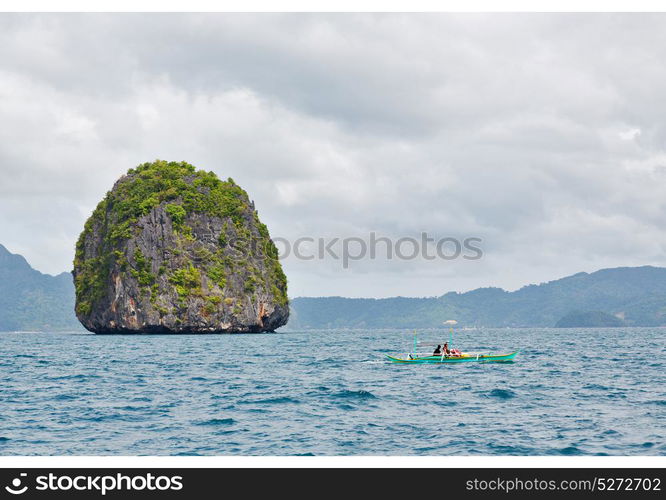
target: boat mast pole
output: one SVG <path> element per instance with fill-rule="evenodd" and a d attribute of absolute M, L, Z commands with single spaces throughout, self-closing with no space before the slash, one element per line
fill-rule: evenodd
<path fill-rule="evenodd" d="M 444 322 L 445 325 L 449 325 L 450 327 L 449 334 L 450 332 L 449 347 L 452 348 L 453 334 L 453 325 L 457 324 L 457 321 L 453 320 L 448 320 Z"/>
<path fill-rule="evenodd" d="M 414 333 L 413 349 L 413 353 L 416 357 L 417 343 L 417 334 L 415 330 Z"/>

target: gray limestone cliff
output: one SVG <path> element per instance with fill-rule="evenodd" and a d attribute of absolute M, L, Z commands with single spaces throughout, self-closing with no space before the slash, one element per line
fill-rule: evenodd
<path fill-rule="evenodd" d="M 213 333 L 273 331 L 287 323 L 289 312 L 286 278 L 277 257 L 277 250 L 246 193 L 231 180 L 221 181 L 211 172 L 198 171 L 187 163 L 156 161 L 131 170 L 117 182 L 87 222 L 77 244 L 73 275 L 76 291 L 76 315 L 85 328 L 96 333 Z"/>

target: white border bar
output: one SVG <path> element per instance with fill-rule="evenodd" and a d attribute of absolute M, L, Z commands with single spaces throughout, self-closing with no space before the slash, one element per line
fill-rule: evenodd
<path fill-rule="evenodd" d="M 41 457 L 15 456 L 17 457 L 0 457 L 0 468 L 194 468 L 369 468 L 373 467 L 392 468 L 564 468 L 666 468 L 666 457 L 587 457 L 581 456 L 565 457 L 535 456 L 537 457 L 491 456 L 407 457 L 251 457 L 244 456 L 204 457 L 166 457 L 162 456 L 126 457 L 81 456 Z"/>

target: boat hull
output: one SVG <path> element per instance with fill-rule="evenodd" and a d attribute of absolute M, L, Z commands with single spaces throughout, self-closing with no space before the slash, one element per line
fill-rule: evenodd
<path fill-rule="evenodd" d="M 476 355 L 464 354 L 458 357 L 452 356 L 445 357 L 437 356 L 416 357 L 411 359 L 399 358 L 387 355 L 386 356 L 392 363 L 411 364 L 434 364 L 455 363 L 478 362 L 482 363 L 495 362 L 511 362 L 520 351 L 516 351 L 508 354 L 486 355 Z"/>

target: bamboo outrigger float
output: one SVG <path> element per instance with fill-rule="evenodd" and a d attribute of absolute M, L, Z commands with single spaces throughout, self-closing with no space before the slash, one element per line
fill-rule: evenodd
<path fill-rule="evenodd" d="M 438 346 L 438 344 L 420 344 L 417 340 L 417 336 L 415 333 L 413 351 L 403 358 L 386 355 L 389 360 L 394 363 L 409 364 L 430 364 L 453 363 L 478 362 L 484 363 L 493 362 L 512 362 L 515 357 L 519 352 L 518 350 L 510 353 L 504 354 L 470 353 L 462 352 L 454 349 L 448 355 L 443 348 L 441 354 L 418 353 L 417 351 L 419 346 Z M 443 323 L 450 326 L 450 337 L 449 344 L 452 344 L 453 336 L 453 325 L 457 323 L 455 320 L 449 320 Z"/>

